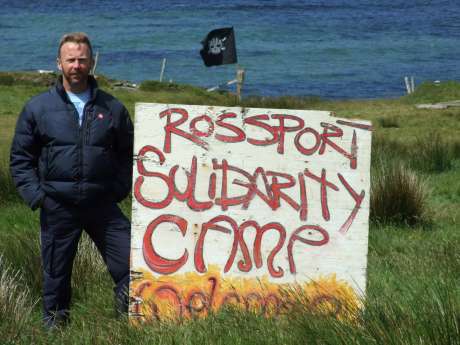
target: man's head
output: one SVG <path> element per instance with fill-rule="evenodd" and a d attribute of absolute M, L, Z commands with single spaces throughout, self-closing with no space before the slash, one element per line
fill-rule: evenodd
<path fill-rule="evenodd" d="M 57 65 L 63 76 L 63 85 L 66 90 L 75 93 L 79 93 L 85 91 L 88 86 L 88 76 L 93 64 L 92 49 L 91 44 L 87 35 L 83 33 L 70 33 L 64 35 L 61 39 L 58 50 Z"/>

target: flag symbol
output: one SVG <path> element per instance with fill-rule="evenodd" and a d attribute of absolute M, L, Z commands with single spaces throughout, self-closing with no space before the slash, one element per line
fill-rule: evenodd
<path fill-rule="evenodd" d="M 199 51 L 204 63 L 207 67 L 215 65 L 230 64 L 237 62 L 237 58 L 234 32 L 233 27 L 228 28 L 221 28 L 210 31 L 202 42 L 203 48 Z"/>

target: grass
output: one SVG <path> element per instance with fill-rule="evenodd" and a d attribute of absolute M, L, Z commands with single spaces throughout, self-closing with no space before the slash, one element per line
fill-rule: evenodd
<path fill-rule="evenodd" d="M 413 94 L 396 99 L 331 101 L 314 98 L 279 97 L 275 98 L 253 97 L 242 101 L 242 106 L 281 108 L 331 110 L 341 117 L 368 119 L 374 122 L 372 157 L 372 198 L 376 198 L 371 206 L 372 221 L 370 225 L 366 299 L 365 308 L 350 321 L 342 320 L 299 307 L 289 314 L 276 318 L 264 318 L 259 315 L 228 309 L 203 319 L 171 324 L 156 322 L 140 327 L 128 326 L 127 320 L 114 318 L 110 278 L 95 248 L 87 238 L 83 237 L 75 264 L 73 278 L 74 291 L 71 324 L 67 328 L 47 334 L 41 327 L 41 281 L 38 212 L 31 212 L 18 198 L 8 173 L 8 155 L 16 119 L 26 99 L 48 87 L 49 79 L 35 74 L 0 73 L 0 232 L 0 344 L 279 344 L 460 344 L 460 233 L 458 229 L 460 214 L 460 113 L 458 108 L 439 110 L 416 109 L 414 104 L 460 99 L 460 84 L 451 82 L 436 85 L 428 83 L 420 85 Z M 148 102 L 221 105 L 230 106 L 238 104 L 234 95 L 226 93 L 207 93 L 201 89 L 183 85 L 147 82 L 136 91 L 113 88 L 111 79 L 101 77 L 105 88 L 122 100 L 133 115 L 135 102 Z M 122 209 L 129 215 L 130 203 L 129 198 L 122 203 Z"/>
<path fill-rule="evenodd" d="M 423 83 L 416 88 L 415 92 L 411 94 L 404 97 L 405 100 L 410 103 L 435 103 L 448 101 L 459 100 L 460 98 L 460 84 L 454 81 L 448 81 L 443 83 L 425 82 Z"/>
<path fill-rule="evenodd" d="M 399 128 L 399 118 L 395 116 L 393 117 L 385 117 L 379 118 L 377 123 L 383 128 Z"/>
<path fill-rule="evenodd" d="M 412 226 L 420 224 L 429 224 L 431 221 L 428 202 L 428 190 L 425 181 L 400 162 L 394 163 L 391 166 L 382 162 L 373 167 L 375 172 L 372 180 L 370 206 L 370 219 L 377 222 L 384 223 L 394 223 Z"/>
<path fill-rule="evenodd" d="M 411 153 L 413 154 L 412 166 L 420 171 L 429 172 L 435 172 L 440 173 L 451 169 L 453 166 L 455 158 L 454 153 L 455 148 L 454 147 L 457 143 L 445 138 L 440 134 L 435 132 L 427 136 L 427 135 L 418 137 L 416 141 L 415 146 Z"/>
<path fill-rule="evenodd" d="M 0 334 L 7 339 L 14 339 L 20 337 L 21 333 L 30 321 L 30 315 L 34 307 L 34 304 L 31 300 L 29 286 L 24 281 L 21 271 L 12 268 L 12 266 L 6 261 L 4 257 L 0 255 L 0 315 L 2 315 L 2 322 L 0 322 Z"/>

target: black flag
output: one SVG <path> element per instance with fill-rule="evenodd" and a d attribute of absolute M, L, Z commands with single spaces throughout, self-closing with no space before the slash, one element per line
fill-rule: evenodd
<path fill-rule="evenodd" d="M 233 27 L 228 28 L 221 28 L 210 31 L 202 42 L 203 48 L 200 52 L 200 54 L 206 66 L 219 65 L 237 63 L 237 57 Z"/>

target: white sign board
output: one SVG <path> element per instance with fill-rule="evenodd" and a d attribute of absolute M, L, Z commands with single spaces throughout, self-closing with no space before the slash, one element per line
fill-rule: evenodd
<path fill-rule="evenodd" d="M 366 283 L 370 171 L 371 126 L 369 122 L 335 118 L 325 111 L 265 109 L 137 103 L 135 113 L 135 133 L 131 254 L 130 316 L 135 319 L 187 317 L 201 315 L 229 304 L 248 309 L 259 309 L 266 314 L 283 313 L 300 300 L 282 292 L 292 287 L 304 293 L 303 300 L 313 308 L 325 305 L 339 313 L 344 304 L 359 305 L 359 297 L 364 294 Z"/>

